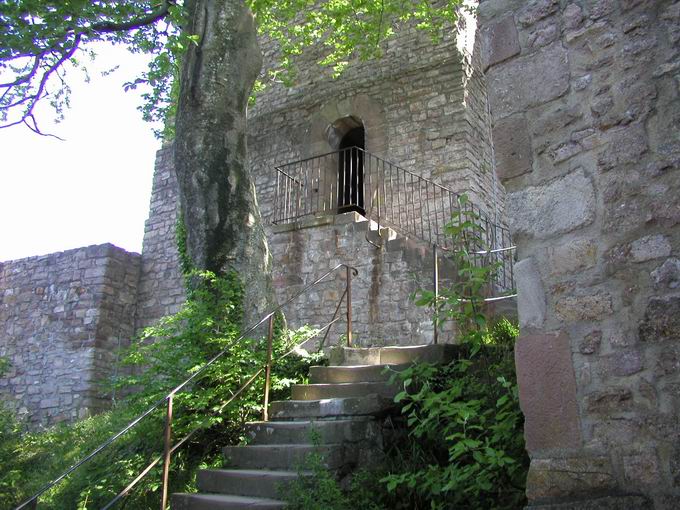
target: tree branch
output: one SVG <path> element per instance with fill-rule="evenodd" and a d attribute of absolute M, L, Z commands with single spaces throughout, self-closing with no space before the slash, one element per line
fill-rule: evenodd
<path fill-rule="evenodd" d="M 138 28 L 152 24 L 168 15 L 171 6 L 176 4 L 176 0 L 164 0 L 157 10 L 152 12 L 145 16 L 131 21 L 115 23 L 117 22 L 107 21 L 93 24 L 85 30 L 82 30 L 83 33 L 93 32 L 98 33 L 108 33 L 126 31 Z"/>

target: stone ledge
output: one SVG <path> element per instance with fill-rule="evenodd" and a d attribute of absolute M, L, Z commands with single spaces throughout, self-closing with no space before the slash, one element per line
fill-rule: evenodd
<path fill-rule="evenodd" d="M 368 221 L 365 217 L 356 212 L 338 214 L 321 214 L 314 216 L 303 217 L 294 222 L 283 224 L 276 224 L 272 225 L 272 232 L 276 234 L 309 228 L 331 225 L 344 225 L 354 223 L 358 223 Z"/>
<path fill-rule="evenodd" d="M 551 504 L 528 505 L 525 510 L 629 510 L 633 509 L 640 510 L 650 510 L 654 507 L 649 500 L 642 496 L 636 495 L 622 495 L 620 496 L 608 496 L 591 499 L 581 500 Z"/>

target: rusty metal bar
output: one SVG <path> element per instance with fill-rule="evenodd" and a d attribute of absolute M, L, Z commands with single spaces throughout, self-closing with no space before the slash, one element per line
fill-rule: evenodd
<path fill-rule="evenodd" d="M 172 429 L 173 403 L 174 393 L 170 393 L 167 398 L 166 419 L 164 433 L 164 453 L 163 462 L 162 481 L 161 504 L 161 510 L 165 510 L 167 508 L 168 498 L 168 489 L 169 473 L 172 451 Z"/>
<path fill-rule="evenodd" d="M 434 292 L 434 311 L 435 317 L 433 339 L 433 343 L 436 344 L 438 343 L 439 315 L 439 304 L 438 300 L 439 294 L 439 280 L 438 257 L 437 244 L 433 244 L 433 270 Z"/>
<path fill-rule="evenodd" d="M 271 377 L 272 356 L 273 342 L 274 314 L 269 319 L 267 343 L 267 355 L 265 369 L 265 383 L 264 392 L 263 415 L 263 421 L 268 421 L 268 411 Z"/>
<path fill-rule="evenodd" d="M 337 321 L 337 315 L 344 299 L 347 294 L 347 289 L 346 287 L 343 293 L 339 300 L 333 315 L 330 325 L 331 325 Z M 331 328 L 328 327 L 321 342 L 319 346 L 319 350 L 322 350 Z"/>
<path fill-rule="evenodd" d="M 347 297 L 346 295 L 347 315 L 347 329 L 346 333 L 347 337 L 347 346 L 350 347 L 352 346 L 352 311 L 351 280 L 352 278 L 351 273 L 351 269 L 348 265 L 346 268 L 346 289 Z"/>

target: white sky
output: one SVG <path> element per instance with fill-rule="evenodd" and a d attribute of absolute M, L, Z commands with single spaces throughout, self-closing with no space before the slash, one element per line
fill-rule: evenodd
<path fill-rule="evenodd" d="M 71 108 L 61 124 L 51 125 L 51 112 L 45 109 L 38 119 L 41 129 L 64 138 L 65 142 L 36 135 L 23 126 L 0 130 L 0 261 L 15 259 L 101 243 L 110 242 L 129 251 L 141 251 L 144 225 L 148 212 L 155 154 L 161 143 L 154 138 L 149 124 L 142 121 L 137 107 L 141 102 L 138 92 L 124 92 L 121 85 L 136 76 L 137 71 L 145 67 L 145 57 L 131 54 L 122 48 L 101 47 L 97 61 L 89 65 L 91 81 L 88 85 L 81 79 L 70 82 L 73 90 Z M 100 72 L 117 64 L 121 67 L 111 75 L 102 78 Z"/>

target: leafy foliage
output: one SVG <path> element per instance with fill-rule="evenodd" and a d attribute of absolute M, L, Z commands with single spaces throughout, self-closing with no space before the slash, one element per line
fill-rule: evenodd
<path fill-rule="evenodd" d="M 407 420 L 410 440 L 403 466 L 384 478 L 388 490 L 400 496 L 398 500 L 408 502 L 403 508 L 469 508 L 473 509 L 522 508 L 524 504 L 524 486 L 528 464 L 523 438 L 523 418 L 519 407 L 518 394 L 514 371 L 513 346 L 517 331 L 507 320 L 503 320 L 488 333 L 485 346 L 472 349 L 468 345 L 459 358 L 443 368 L 427 364 L 416 364 L 396 376 L 406 385 L 406 389 L 394 398 L 402 404 L 402 412 Z"/>
<path fill-rule="evenodd" d="M 68 107 L 71 90 L 69 86 L 70 74 L 75 70 L 86 70 L 86 61 L 97 56 L 87 45 L 99 41 L 125 45 L 133 52 L 142 52 L 154 55 L 147 72 L 127 86 L 133 88 L 142 83 L 150 85 L 149 92 L 145 93 L 144 117 L 148 120 L 154 120 L 172 113 L 173 80 L 178 76 L 178 57 L 195 38 L 176 29 L 182 24 L 184 13 L 180 2 L 170 1 L 129 0 L 122 2 L 93 2 L 86 0 L 52 1 L 40 0 L 11 0 L 0 4 L 0 24 L 3 28 L 3 37 L 0 46 L 0 127 L 23 124 L 36 133 L 43 134 L 34 115 L 35 106 L 41 101 L 48 101 L 55 111 L 58 119 L 63 117 L 64 109 Z"/>
<path fill-rule="evenodd" d="M 307 48 L 316 48 L 320 55 L 318 63 L 322 66 L 329 66 L 333 68 L 335 76 L 339 76 L 354 57 L 364 60 L 380 57 L 384 49 L 383 42 L 395 35 L 399 28 L 410 22 L 414 22 L 418 28 L 428 31 L 435 41 L 439 39 L 443 27 L 456 21 L 461 0 L 449 0 L 441 2 L 428 0 L 338 0 L 318 2 L 310 0 L 250 0 L 251 7 L 256 16 L 261 32 L 277 41 L 281 50 L 280 68 L 273 74 L 287 83 L 291 83 L 295 73 L 295 58 Z"/>
<path fill-rule="evenodd" d="M 264 365 L 265 350 L 262 339 L 240 339 L 242 287 L 234 273 L 221 278 L 204 273 L 197 276 L 187 304 L 179 313 L 146 330 L 144 336 L 127 351 L 124 360 L 129 372 L 114 384 L 130 394 L 112 410 L 68 426 L 59 426 L 46 431 L 21 435 L 19 426 L 9 413 L 0 414 L 0 458 L 3 462 L 3 472 L 0 476 L 0 508 L 8 508 L 19 503 L 120 430 L 219 352 L 225 351 L 224 355 L 196 379 L 188 391 L 179 392 L 174 399 L 173 434 L 176 442 L 192 431 L 197 430 L 189 441 L 172 456 L 171 491 L 192 491 L 196 468 L 221 466 L 221 446 L 242 441 L 242 423 L 261 416 L 263 377 L 257 377 L 249 388 L 241 393 L 232 405 L 223 404 Z M 165 406 L 163 404 L 103 452 L 40 498 L 40 508 L 100 508 L 128 483 L 150 462 L 162 453 Z M 290 385 L 304 381 L 310 364 L 319 362 L 319 356 L 284 355 L 314 332 L 303 330 L 293 333 L 279 330 L 274 343 L 274 356 L 279 358 L 272 371 L 272 399 L 288 398 Z M 161 463 L 158 463 L 134 491 L 125 508 L 145 509 L 158 506 Z"/>
<path fill-rule="evenodd" d="M 478 217 L 465 207 L 468 197 L 461 196 L 458 209 L 445 229 L 457 248 L 451 255 L 458 273 L 456 281 L 442 292 L 437 300 L 432 292 L 420 291 L 416 303 L 433 309 L 436 328 L 446 320 L 456 321 L 461 349 L 460 356 L 445 367 L 419 363 L 393 376 L 406 388 L 394 398 L 402 405 L 402 412 L 406 418 L 411 441 L 405 466 L 384 478 L 390 492 L 401 494 L 400 500 L 409 501 L 409 508 L 520 508 L 524 503 L 524 487 L 528 462 L 523 439 L 523 417 L 520 410 L 514 364 L 514 343 L 520 331 L 505 318 L 491 327 L 484 312 L 484 292 L 498 266 L 483 263 L 475 252 L 482 246 L 483 233 Z"/>
<path fill-rule="evenodd" d="M 96 57 L 90 44 L 100 41 L 127 46 L 132 51 L 152 54 L 148 70 L 126 84 L 126 90 L 144 86 L 142 113 L 145 120 L 164 122 L 165 131 L 156 135 L 171 138 L 174 133 L 173 118 L 176 108 L 181 57 L 190 44 L 200 44 L 199 37 L 181 30 L 191 13 L 186 8 L 191 3 L 183 0 L 130 0 L 111 2 L 80 0 L 11 0 L 0 3 L 0 24 L 3 28 L 3 37 L 0 43 L 0 128 L 23 124 L 36 133 L 43 134 L 34 115 L 36 103 L 47 100 L 60 120 L 69 104 L 71 74 L 78 69 L 86 73 L 86 61 Z M 290 82 L 294 74 L 294 58 L 306 48 L 323 48 L 319 63 L 333 68 L 337 76 L 354 56 L 365 59 L 381 55 L 383 41 L 393 36 L 400 24 L 414 20 L 419 28 L 426 30 L 436 39 L 445 25 L 455 21 L 461 0 L 434 1 L 430 0 L 331 0 L 320 2 L 308 0 L 248 0 L 261 33 L 276 40 L 281 48 L 280 66 L 273 76 Z"/>
<path fill-rule="evenodd" d="M 311 453 L 299 467 L 297 480 L 280 488 L 280 492 L 287 503 L 288 510 L 380 510 L 388 508 L 395 508 L 380 479 L 384 475 L 384 471 L 373 469 L 363 469 L 353 474 L 348 488 L 343 490 L 340 484 L 324 465 L 322 456 L 316 453 Z"/>

